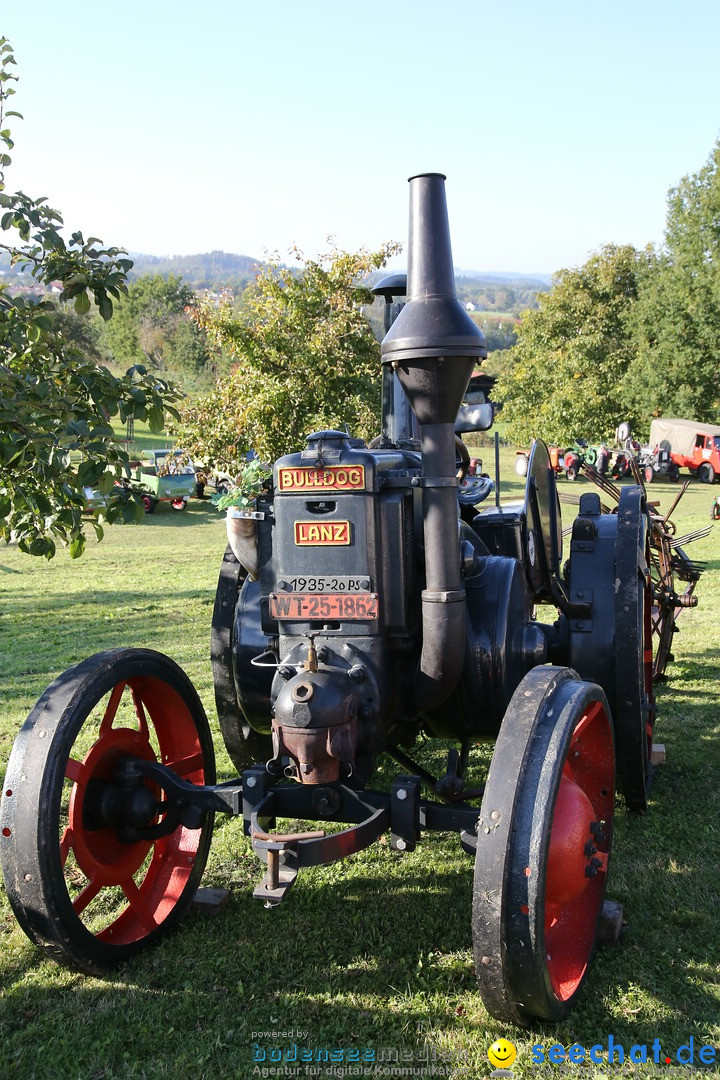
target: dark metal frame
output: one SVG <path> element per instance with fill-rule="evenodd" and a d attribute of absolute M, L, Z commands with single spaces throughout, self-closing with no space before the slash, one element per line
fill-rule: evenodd
<path fill-rule="evenodd" d="M 459 832 L 465 849 L 472 852 L 480 809 L 462 801 L 447 805 L 420 796 L 421 786 L 426 777 L 405 774 L 394 780 L 390 792 L 355 790 L 343 784 L 310 788 L 275 782 L 263 763 L 245 771 L 240 779 L 217 785 L 201 786 L 189 783 L 158 762 L 129 758 L 119 762 L 113 787 L 120 796 L 105 801 L 114 807 L 112 820 L 100 812 L 85 821 L 87 829 L 114 826 L 125 843 L 156 839 L 173 831 L 181 824 L 188 828 L 200 828 L 207 814 L 217 812 L 243 817 L 245 834 L 250 836 L 254 852 L 267 866 L 265 876 L 253 895 L 273 907 L 281 901 L 295 881 L 300 868 L 327 864 L 363 850 L 390 828 L 390 848 L 402 852 L 413 851 L 423 831 Z M 148 792 L 141 779 L 151 779 L 163 791 L 163 799 L 155 805 L 163 820 L 143 827 L 133 825 L 133 791 Z M 288 834 L 272 834 L 277 817 L 348 824 L 350 828 L 328 834 L 323 831 Z"/>

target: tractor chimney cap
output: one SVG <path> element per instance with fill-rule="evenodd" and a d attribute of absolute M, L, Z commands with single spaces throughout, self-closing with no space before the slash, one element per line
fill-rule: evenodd
<path fill-rule="evenodd" d="M 381 349 L 383 363 L 406 362 L 444 357 L 486 358 L 487 350 L 484 335 L 457 299 L 454 275 L 445 189 L 445 174 L 434 172 L 410 176 L 410 195 L 407 298 L 405 306 L 383 340 Z"/>
<path fill-rule="evenodd" d="M 444 182 L 447 178 L 446 174 L 435 171 L 428 171 L 426 172 L 419 172 L 408 177 L 408 183 L 415 179 L 423 177 L 438 177 Z"/>

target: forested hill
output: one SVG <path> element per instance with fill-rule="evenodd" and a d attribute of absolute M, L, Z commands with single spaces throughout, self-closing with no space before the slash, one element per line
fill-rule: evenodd
<path fill-rule="evenodd" d="M 134 264 L 129 276 L 131 281 L 147 275 L 178 276 L 190 289 L 218 291 L 226 289 L 238 297 L 255 276 L 258 266 L 263 265 L 262 261 L 253 257 L 216 250 L 211 252 L 186 255 L 160 256 L 129 252 Z M 548 290 L 550 278 L 542 275 L 505 274 L 456 270 L 456 283 L 458 298 L 469 310 L 491 315 L 515 318 L 525 309 L 537 307 L 537 294 Z M 9 255 L 0 250 L 0 282 L 7 282 L 15 291 L 36 293 L 41 290 L 28 271 L 11 267 Z M 372 279 L 383 277 L 386 271 L 379 271 Z"/>
<path fill-rule="evenodd" d="M 185 283 L 195 289 L 217 289 L 226 288 L 239 293 L 255 275 L 255 269 L 262 261 L 245 255 L 239 255 L 217 250 L 211 252 L 191 255 L 157 256 L 134 253 L 129 253 L 135 264 L 130 275 L 132 279 L 148 274 L 156 274 L 166 277 L 171 274 L 182 277 Z"/>
<path fill-rule="evenodd" d="M 475 310 L 482 312 L 492 312 L 508 314 L 517 317 L 522 310 L 538 307 L 537 297 L 539 293 L 548 291 L 551 279 L 545 275 L 534 277 L 518 274 L 503 274 L 456 271 L 456 288 L 458 297 L 463 304 L 472 304 Z"/>
<path fill-rule="evenodd" d="M 238 295 L 253 277 L 261 260 L 244 255 L 238 255 L 221 251 L 212 252 L 181 256 L 158 256 L 129 253 L 134 262 L 131 279 L 148 274 L 157 274 L 166 277 L 171 273 L 180 276 L 187 285 L 196 290 L 226 288 Z M 456 270 L 456 281 L 458 296 L 463 303 L 471 303 L 479 311 L 511 313 L 515 315 L 526 308 L 537 306 L 536 295 L 548 289 L 550 278 L 543 275 L 538 276 L 460 271 Z"/>

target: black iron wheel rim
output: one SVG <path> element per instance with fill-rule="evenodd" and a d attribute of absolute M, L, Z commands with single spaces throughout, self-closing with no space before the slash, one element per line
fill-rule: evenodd
<path fill-rule="evenodd" d="M 597 920 L 602 906 L 611 840 L 614 797 L 614 757 L 612 727 L 605 697 L 600 687 L 582 681 L 569 668 L 536 668 L 522 681 L 509 707 L 495 748 L 479 821 L 473 907 L 473 929 L 476 969 L 484 1004 L 497 1019 L 527 1026 L 537 1019 L 556 1021 L 569 1013 L 582 986 L 593 951 Z M 559 881 L 557 867 L 564 864 L 567 842 L 572 862 L 568 881 Z M 580 828 L 587 826 L 588 838 L 571 835 L 577 815 L 574 803 L 581 807 Z M 556 813 L 563 804 L 560 848 L 556 839 Z M 580 768 L 581 757 L 590 768 Z"/>
<path fill-rule="evenodd" d="M 65 672 L 43 693 L 20 734 L 10 759 L 3 803 L 3 871 L 11 904 L 24 930 L 33 940 L 45 944 L 58 960 L 94 974 L 112 969 L 151 944 L 178 924 L 195 894 L 207 858 L 212 828 L 212 814 L 198 830 L 180 827 L 156 841 L 123 842 L 115 828 L 90 824 L 86 812 L 86 797 L 93 784 L 108 783 L 121 758 L 159 760 L 192 783 L 214 783 L 214 758 L 209 728 L 199 698 L 184 673 L 166 657 L 150 650 L 122 649 L 99 654 Z"/>
<path fill-rule="evenodd" d="M 646 810 L 651 777 L 651 754 L 655 712 L 653 684 L 652 621 L 652 591 L 650 577 L 649 524 L 644 493 L 640 487 L 629 487 L 622 490 L 619 501 L 615 569 L 616 605 L 615 636 L 615 706 L 614 721 L 618 778 L 627 806 L 631 811 L 641 813 Z"/>

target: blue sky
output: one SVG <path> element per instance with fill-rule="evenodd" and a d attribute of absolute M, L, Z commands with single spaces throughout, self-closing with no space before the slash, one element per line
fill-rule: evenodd
<path fill-rule="evenodd" d="M 26 119 L 12 122 L 16 146 L 7 186 L 50 198 L 70 226 L 135 251 L 171 255 L 219 249 L 257 256 L 297 244 L 308 256 L 324 251 L 329 234 L 346 250 L 407 238 L 407 177 L 422 170 L 446 172 L 455 264 L 462 269 L 548 273 L 581 263 L 604 243 L 654 244 L 662 240 L 668 188 L 703 166 L 720 133 L 720 4 L 715 0 L 608 0 L 594 4 L 564 0 L 443 0 L 359 5 L 336 0 L 209 0 L 125 0 L 121 5 L 99 0 L 0 0 L 0 33 L 13 42 L 21 80 L 14 103 Z"/>

